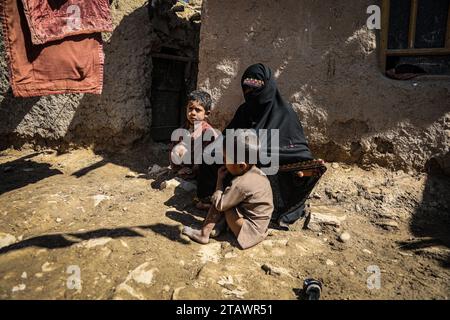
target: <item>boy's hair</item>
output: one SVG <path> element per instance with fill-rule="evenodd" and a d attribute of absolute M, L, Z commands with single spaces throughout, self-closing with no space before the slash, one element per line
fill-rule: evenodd
<path fill-rule="evenodd" d="M 212 99 L 209 93 L 206 92 L 201 90 L 196 90 L 191 92 L 188 96 L 188 102 L 191 101 L 196 101 L 201 105 L 202 105 L 206 112 L 210 111 L 211 109 L 212 103 Z"/>
<path fill-rule="evenodd" d="M 231 155 L 227 156 L 228 160 L 234 160 L 235 164 L 239 162 L 238 160 L 244 160 L 244 162 L 248 164 L 253 165 L 257 164 L 259 148 L 258 139 L 255 132 L 252 130 L 246 130 L 239 133 L 233 137 L 233 150 L 234 154 L 233 159 L 231 159 Z M 227 141 L 225 137 L 223 139 L 223 153 L 225 154 L 227 150 Z M 244 159 L 242 159 L 242 155 L 238 156 L 238 152 L 244 152 Z"/>

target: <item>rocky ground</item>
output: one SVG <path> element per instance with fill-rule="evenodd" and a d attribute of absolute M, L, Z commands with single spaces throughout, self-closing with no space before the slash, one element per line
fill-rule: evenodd
<path fill-rule="evenodd" d="M 147 173 L 147 169 L 154 164 L 164 165 L 168 155 L 159 145 L 103 157 L 88 150 L 79 150 L 60 155 L 53 151 L 34 152 L 8 150 L 0 153 L 0 299 L 303 299 L 302 283 L 305 278 L 314 277 L 324 282 L 322 299 L 450 299 L 450 214 L 450 179 L 398 171 L 394 172 L 379 168 L 366 171 L 356 167 L 333 163 L 313 194 L 310 202 L 312 214 L 307 228 L 302 220 L 289 231 L 271 229 L 269 237 L 262 244 L 245 251 L 239 250 L 230 235 L 225 235 L 205 246 L 191 242 L 180 234 L 181 225 L 199 225 L 205 215 L 192 206 L 193 193 L 170 185 L 164 190 L 157 189 L 156 183 Z"/>

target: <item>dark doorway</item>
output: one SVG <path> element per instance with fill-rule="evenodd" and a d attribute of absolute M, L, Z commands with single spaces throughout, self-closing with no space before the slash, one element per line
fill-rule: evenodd
<path fill-rule="evenodd" d="M 154 141 L 161 142 L 169 142 L 173 131 L 185 125 L 186 121 L 185 111 L 187 94 L 197 87 L 198 64 L 201 18 L 201 2 L 168 0 L 152 0 L 148 6 L 152 29 L 152 82 L 150 96 L 152 113 L 151 136 Z"/>
<path fill-rule="evenodd" d="M 187 62 L 157 57 L 153 57 L 152 90 L 151 94 L 152 116 L 152 127 L 151 131 L 152 137 L 155 141 L 170 141 L 171 135 L 173 131 L 181 126 L 185 121 L 185 114 L 184 110 L 186 93 L 185 75 Z"/>

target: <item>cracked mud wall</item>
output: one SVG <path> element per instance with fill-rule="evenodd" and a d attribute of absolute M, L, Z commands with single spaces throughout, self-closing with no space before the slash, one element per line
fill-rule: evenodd
<path fill-rule="evenodd" d="M 151 27 L 145 0 L 113 0 L 111 7 L 115 30 L 110 34 L 104 34 L 105 69 L 103 94 L 99 96 L 92 95 L 70 94 L 24 99 L 17 99 L 12 96 L 7 77 L 7 68 L 4 50 L 3 37 L 0 37 L 0 149 L 11 146 L 20 147 L 27 143 L 36 146 L 60 147 L 66 145 L 100 145 L 112 147 L 119 145 L 126 145 L 139 138 L 148 131 L 151 119 L 148 111 L 150 106 L 147 95 L 150 85 L 148 74 L 151 70 L 151 59 L 149 59 L 151 36 Z"/>
<path fill-rule="evenodd" d="M 104 77 L 104 87 L 102 95 L 69 94 L 23 99 L 13 98 L 9 85 L 3 36 L 0 37 L 0 150 L 10 147 L 19 148 L 23 146 L 57 148 L 64 151 L 67 147 L 89 146 L 99 150 L 115 150 L 125 147 L 149 135 L 151 124 L 151 92 L 152 52 L 158 52 L 166 46 L 170 47 L 186 56 L 194 58 L 198 57 L 198 43 L 199 39 L 201 0 L 180 1 L 172 0 L 110 0 L 114 27 L 113 33 L 103 33 L 105 58 Z"/>
<path fill-rule="evenodd" d="M 278 2 L 265 0 L 248 2 L 207 0 L 203 9 L 199 86 L 212 92 L 215 102 L 213 124 L 223 127 L 243 100 L 239 85 L 240 76 L 248 65 L 257 61 L 269 64 L 276 73 L 280 89 L 286 99 L 292 102 L 299 115 L 315 154 L 330 161 L 354 162 L 367 166 L 374 163 L 387 167 L 420 170 L 434 156 L 433 164 L 449 172 L 450 92 L 450 81 L 415 80 L 402 82 L 386 79 L 378 69 L 375 34 L 365 28 L 367 6 L 374 3 L 368 0 L 339 3 L 329 0 L 322 2 L 285 0 Z M 128 145 L 149 134 L 151 119 L 150 93 L 151 89 L 151 51 L 161 46 L 161 38 L 190 55 L 195 54 L 183 40 L 186 36 L 180 28 L 183 22 L 174 20 L 149 22 L 149 3 L 143 0 L 114 0 L 111 5 L 115 28 L 113 34 L 105 34 L 105 84 L 102 96 L 84 95 L 64 95 L 25 99 L 14 99 L 9 89 L 3 44 L 0 36 L 0 150 L 9 146 L 20 147 L 25 144 L 58 148 L 62 146 L 92 146 L 109 149 Z M 170 8 L 175 1 L 152 0 L 150 4 L 161 3 Z M 199 13 L 186 11 L 187 21 Z M 192 0 L 193 5 L 198 9 L 202 1 Z"/>
<path fill-rule="evenodd" d="M 376 34 L 366 28 L 367 7 L 378 2 L 370 0 L 334 1 L 289 0 L 277 1 L 264 0 L 238 1 L 205 0 L 203 4 L 199 77 L 199 86 L 211 92 L 214 97 L 213 123 L 222 128 L 231 118 L 243 99 L 240 87 L 240 78 L 246 67 L 253 63 L 261 62 L 270 66 L 276 75 L 279 88 L 286 100 L 292 103 L 302 122 L 315 155 L 330 161 L 341 161 L 368 166 L 375 164 L 395 169 L 411 169 L 422 170 L 428 161 L 436 156 L 441 166 L 448 169 L 450 138 L 450 79 L 397 81 L 391 80 L 383 76 L 378 66 L 378 59 Z"/>

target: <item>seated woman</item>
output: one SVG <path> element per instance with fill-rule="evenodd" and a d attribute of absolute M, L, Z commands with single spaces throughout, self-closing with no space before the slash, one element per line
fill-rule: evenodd
<path fill-rule="evenodd" d="M 244 73 L 241 82 L 245 103 L 240 106 L 226 129 L 279 129 L 279 147 L 270 151 L 278 153 L 280 168 L 277 174 L 268 176 L 272 187 L 274 200 L 274 211 L 272 219 L 281 226 L 286 227 L 305 215 L 305 202 L 314 187 L 326 169 L 322 160 L 315 160 L 308 146 L 302 126 L 297 115 L 290 104 L 283 99 L 276 85 L 272 71 L 261 63 L 250 66 Z M 206 198 L 214 193 L 217 176 L 217 166 L 202 164 L 199 171 L 197 192 L 199 198 Z M 302 170 L 302 163 L 307 163 L 306 169 Z M 269 151 L 272 146 L 268 145 Z"/>

